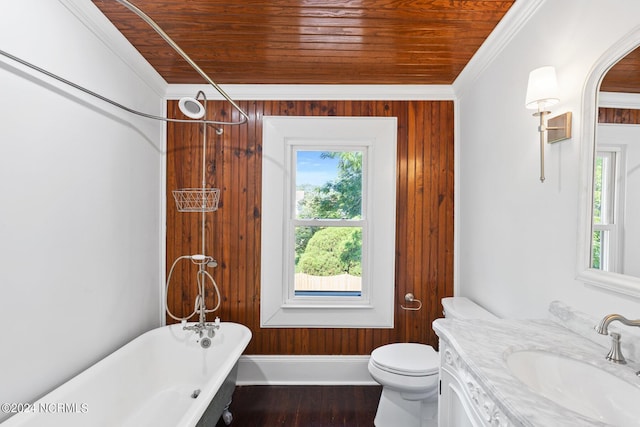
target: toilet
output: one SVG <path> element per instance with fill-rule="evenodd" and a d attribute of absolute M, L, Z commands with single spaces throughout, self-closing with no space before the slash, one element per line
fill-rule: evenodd
<path fill-rule="evenodd" d="M 374 422 L 375 427 L 437 427 L 439 369 L 440 359 L 439 354 L 429 345 L 413 343 L 393 343 L 376 348 L 371 354 L 368 366 L 369 373 L 383 388 Z M 495 316 L 465 297 L 452 297 L 442 299 L 445 317 L 456 319 L 498 319 Z"/>

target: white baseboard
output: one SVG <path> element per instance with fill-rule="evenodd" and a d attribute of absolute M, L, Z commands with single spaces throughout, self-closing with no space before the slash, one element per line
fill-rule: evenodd
<path fill-rule="evenodd" d="M 246 355 L 239 358 L 237 385 L 377 385 L 370 375 L 367 367 L 370 356 L 315 356 L 271 355 Z"/>

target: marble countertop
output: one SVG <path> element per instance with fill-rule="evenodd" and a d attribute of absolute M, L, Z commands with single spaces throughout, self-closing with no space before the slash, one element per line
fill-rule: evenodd
<path fill-rule="evenodd" d="M 616 365 L 604 359 L 609 349 L 550 320 L 470 320 L 438 319 L 432 324 L 436 334 L 458 353 L 470 374 L 508 418 L 511 424 L 518 426 L 602 426 L 606 425 L 571 411 L 535 393 L 510 373 L 506 364 L 506 357 L 514 351 L 525 350 L 548 351 L 566 356 L 598 367 L 634 384 L 639 384 L 640 380 L 634 373 L 640 369 L 640 364 L 631 361 L 626 365 Z"/>

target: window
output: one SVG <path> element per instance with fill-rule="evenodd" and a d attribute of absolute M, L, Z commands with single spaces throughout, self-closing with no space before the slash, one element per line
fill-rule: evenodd
<path fill-rule="evenodd" d="M 394 294 L 396 122 L 396 118 L 306 117 L 263 117 L 263 150 L 261 313 L 261 325 L 267 327 L 393 327 Z"/>
<path fill-rule="evenodd" d="M 363 192 L 363 165 L 367 164 L 366 148 L 345 149 L 340 151 L 324 151 L 311 149 L 304 145 L 300 147 L 292 147 L 293 153 L 295 178 L 289 191 L 295 192 L 294 212 L 287 226 L 294 241 L 294 252 L 295 274 L 290 296 L 349 296 L 360 297 L 362 293 L 362 254 L 363 236 L 367 237 L 367 214 L 363 209 L 366 205 Z"/>
<path fill-rule="evenodd" d="M 622 214 L 623 210 L 621 193 L 624 182 L 624 174 L 622 160 L 624 151 L 619 146 L 599 146 L 595 159 L 593 209 L 593 222 L 591 256 L 591 268 L 607 271 L 619 271 L 618 266 L 621 259 L 620 235 L 622 223 Z"/>

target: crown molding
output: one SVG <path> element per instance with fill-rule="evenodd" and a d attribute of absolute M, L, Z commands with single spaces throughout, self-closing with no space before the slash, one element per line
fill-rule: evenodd
<path fill-rule="evenodd" d="M 636 109 L 640 109 L 640 93 L 628 93 L 606 92 L 599 92 L 598 97 L 598 107 L 611 108 Z"/>
<path fill-rule="evenodd" d="M 166 91 L 167 83 L 160 75 L 116 28 L 96 6 L 91 1 L 85 0 L 57 0 L 64 6 L 117 57 L 155 93 L 162 98 Z"/>
<path fill-rule="evenodd" d="M 457 98 L 460 98 L 465 91 L 476 81 L 483 72 L 496 58 L 512 40 L 513 38 L 529 20 L 546 0 L 519 0 L 514 3 L 502 19 L 474 55 L 453 83 L 454 92 Z"/>
<path fill-rule="evenodd" d="M 455 100 L 455 95 L 451 85 L 286 85 L 258 84 L 248 85 L 221 85 L 224 91 L 235 100 L 382 100 Z M 176 99 L 186 96 L 192 96 L 201 90 L 205 93 L 208 99 L 223 99 L 210 85 L 169 84 L 165 95 L 166 99 Z"/>

